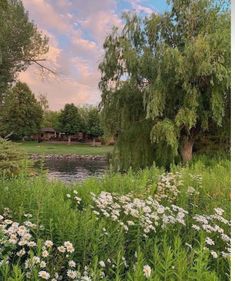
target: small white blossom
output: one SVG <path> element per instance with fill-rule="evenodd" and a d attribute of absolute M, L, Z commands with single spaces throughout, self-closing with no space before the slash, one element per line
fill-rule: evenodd
<path fill-rule="evenodd" d="M 150 278 L 151 274 L 151 267 L 149 265 L 145 265 L 143 268 L 144 275 L 146 278 Z"/>
<path fill-rule="evenodd" d="M 44 271 L 40 271 L 38 275 L 40 277 L 43 279 L 48 280 L 50 278 L 50 274 L 48 272 Z"/>
<path fill-rule="evenodd" d="M 214 251 L 211 251 L 211 256 L 212 254 L 213 258 L 218 258 L 218 254 Z"/>
<path fill-rule="evenodd" d="M 101 267 L 105 267 L 105 265 L 104 261 L 100 261 L 99 264 Z"/>
<path fill-rule="evenodd" d="M 51 248 L 53 246 L 53 242 L 50 240 L 46 240 L 44 244 L 47 248 Z"/>
<path fill-rule="evenodd" d="M 67 276 L 72 279 L 78 278 L 77 277 L 77 272 L 69 269 L 67 272 Z"/>
<path fill-rule="evenodd" d="M 70 267 L 76 267 L 76 263 L 72 260 L 71 260 L 68 262 L 69 266 Z"/>
<path fill-rule="evenodd" d="M 211 238 L 207 237 L 205 241 L 206 243 L 206 244 L 210 245 L 214 245 L 215 244 L 213 240 Z"/>

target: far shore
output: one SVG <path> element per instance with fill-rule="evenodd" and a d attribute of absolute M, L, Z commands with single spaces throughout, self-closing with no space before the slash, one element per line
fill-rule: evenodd
<path fill-rule="evenodd" d="M 107 155 L 88 155 L 70 154 L 51 154 L 33 153 L 29 153 L 29 155 L 30 159 L 35 160 L 45 159 L 62 160 L 80 160 L 97 161 L 107 161 L 108 158 Z"/>
<path fill-rule="evenodd" d="M 44 155 L 44 157 L 55 157 L 53 158 L 59 157 L 88 158 L 106 157 L 108 154 L 112 153 L 113 149 L 113 145 L 102 145 L 92 146 L 91 144 L 83 143 L 73 143 L 69 144 L 65 143 L 55 143 L 43 142 L 39 143 L 35 141 L 26 141 L 24 142 L 20 142 L 19 145 L 21 147 L 30 155 L 36 157 L 36 155 Z"/>

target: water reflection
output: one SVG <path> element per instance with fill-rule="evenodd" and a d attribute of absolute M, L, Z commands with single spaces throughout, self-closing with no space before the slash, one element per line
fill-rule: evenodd
<path fill-rule="evenodd" d="M 107 162 L 103 160 L 97 160 L 75 159 L 45 159 L 43 165 L 44 169 L 47 169 L 48 174 L 48 178 L 51 180 L 55 179 L 65 181 L 63 182 L 68 182 L 81 181 L 87 178 L 95 176 L 96 177 L 100 177 L 104 174 L 108 167 Z M 36 164 L 39 166 L 39 163 Z"/>

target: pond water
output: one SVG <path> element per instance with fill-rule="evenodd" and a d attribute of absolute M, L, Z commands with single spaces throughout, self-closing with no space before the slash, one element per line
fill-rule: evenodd
<path fill-rule="evenodd" d="M 103 160 L 98 160 L 76 159 L 45 159 L 43 166 L 47 171 L 48 177 L 51 180 L 60 180 L 64 182 L 71 182 L 82 181 L 90 177 L 102 177 L 107 169 L 108 169 L 108 165 L 107 161 Z M 36 165 L 39 166 L 39 164 Z"/>

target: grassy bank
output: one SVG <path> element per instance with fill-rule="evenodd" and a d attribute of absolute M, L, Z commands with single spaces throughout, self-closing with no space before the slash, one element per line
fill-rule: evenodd
<path fill-rule="evenodd" d="M 112 152 L 113 147 L 111 146 L 100 146 L 94 147 L 88 144 L 79 144 L 81 143 L 66 145 L 68 144 L 62 144 L 58 143 L 54 144 L 45 142 L 39 143 L 37 142 L 27 141 L 19 144 L 27 153 L 34 154 L 34 153 L 39 154 L 68 154 L 89 155 L 104 155 L 110 152 Z"/>
<path fill-rule="evenodd" d="M 59 182 L 48 182 L 45 176 L 29 179 L 22 177 L 10 180 L 0 179 L 0 214 L 5 216 L 1 218 L 0 224 L 5 230 L 5 237 L 2 241 L 0 256 L 2 260 L 0 268 L 0 280 L 22 281 L 27 280 L 57 280 L 57 274 L 64 280 L 115 280 L 123 281 L 166 280 L 207 280 L 229 280 L 230 267 L 229 248 L 230 225 L 228 221 L 230 217 L 230 162 L 226 160 L 216 161 L 211 161 L 209 166 L 202 160 L 198 160 L 190 167 L 183 168 L 174 167 L 171 174 L 163 174 L 163 171 L 156 168 L 147 169 L 137 173 L 130 172 L 124 175 L 118 174 L 109 174 L 103 179 L 90 179 L 83 183 L 67 186 Z M 12 220 L 21 224 L 11 227 Z M 26 229 L 22 235 L 23 224 Z M 15 231 L 16 235 L 11 234 Z"/>

